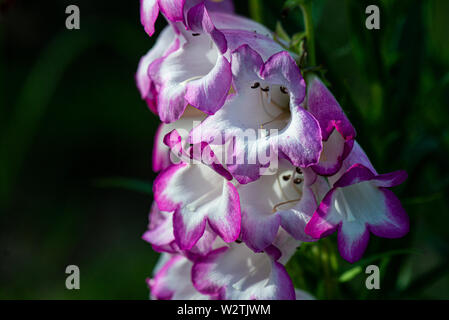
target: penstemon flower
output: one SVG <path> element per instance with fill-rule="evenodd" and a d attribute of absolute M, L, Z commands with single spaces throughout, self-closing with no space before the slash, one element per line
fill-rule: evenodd
<path fill-rule="evenodd" d="M 390 238 L 398 238 L 404 236 L 409 230 L 409 224 L 408 217 L 395 195 L 386 188 L 400 185 L 407 177 L 406 171 L 400 171 L 384 174 L 378 174 L 359 145 L 356 142 L 350 156 L 345 160 L 339 173 L 329 178 L 332 183 L 332 188 L 326 195 L 304 231 L 315 238 L 322 238 L 338 230 L 338 247 L 343 258 L 350 262 L 354 262 L 360 259 L 368 244 L 370 232 L 379 237 Z"/>
<path fill-rule="evenodd" d="M 235 187 L 230 181 L 232 177 L 226 169 L 218 161 L 210 148 L 208 154 L 211 160 L 211 166 L 201 163 L 189 163 L 191 158 L 186 155 L 194 152 L 184 151 L 181 145 L 183 141 L 177 132 L 173 131 L 166 136 L 167 143 L 172 149 L 176 149 L 181 156 L 187 158 L 185 162 L 172 165 L 160 173 L 154 184 L 154 197 L 159 209 L 164 211 L 173 212 L 173 222 L 175 239 L 182 250 L 190 250 L 203 235 L 207 225 L 226 242 L 233 242 L 239 237 L 241 217 L 239 195 Z M 207 144 L 200 147 L 207 148 Z"/>
<path fill-rule="evenodd" d="M 295 291 L 291 280 L 282 264 L 278 261 L 281 257 L 282 253 L 278 248 L 273 245 L 268 246 L 263 253 L 256 253 L 247 247 L 241 244 L 232 244 L 212 251 L 204 257 L 199 259 L 193 264 L 192 271 L 192 280 L 196 289 L 204 294 L 209 294 L 216 295 L 222 299 L 243 299 L 247 300 L 262 299 L 262 300 L 273 299 L 291 300 L 295 299 Z"/>
<path fill-rule="evenodd" d="M 205 119 L 202 124 L 192 130 L 191 142 L 196 143 L 203 141 L 213 144 L 220 143 L 226 143 L 229 139 L 233 139 L 233 157 L 237 159 L 236 163 L 229 165 L 229 170 L 240 183 L 247 183 L 257 180 L 261 174 L 261 168 L 268 164 L 260 161 L 261 156 L 270 153 L 269 161 L 278 156 L 289 159 L 294 165 L 304 167 L 317 163 L 322 148 L 320 128 L 316 119 L 306 110 L 300 106 L 305 96 L 305 83 L 297 66 L 292 57 L 285 51 L 272 55 L 265 63 L 259 54 L 247 45 L 243 45 L 234 51 L 232 55 L 232 66 L 236 93 L 229 98 L 226 103 L 217 113 Z M 255 131 L 259 128 L 263 130 L 271 130 L 269 134 L 256 137 L 248 141 L 245 133 L 249 130 Z"/>
<path fill-rule="evenodd" d="M 155 44 L 140 61 L 136 75 L 136 82 L 142 98 L 162 122 L 156 132 L 153 149 L 153 170 L 159 173 L 153 184 L 154 201 L 150 210 L 148 230 L 142 236 L 161 256 L 148 283 L 151 299 L 313 299 L 312 295 L 295 287 L 284 266 L 302 242 L 314 242 L 337 231 L 340 255 L 351 263 L 360 259 L 368 244 L 370 233 L 383 238 L 398 238 L 408 233 L 408 218 L 399 201 L 388 188 L 403 183 L 407 174 L 402 171 L 379 175 L 355 139 L 356 131 L 333 95 L 318 76 L 309 72 L 305 73 L 298 66 L 299 56 L 285 49 L 287 44 L 275 38 L 270 30 L 255 22 L 234 14 L 232 1 L 200 0 L 141 0 L 141 20 L 146 32 L 151 36 L 154 32 L 154 24 L 160 12 L 169 24 L 160 34 Z"/>
<path fill-rule="evenodd" d="M 244 43 L 251 42 L 271 43 L 270 47 L 266 45 L 260 46 L 260 50 L 266 52 L 280 52 L 283 48 L 270 39 L 269 31 L 259 25 L 244 18 L 229 14 L 209 12 L 205 4 L 201 3 L 187 10 L 184 20 L 189 29 L 188 33 L 179 23 L 174 26 L 176 35 L 175 40 L 168 54 L 151 63 L 147 70 L 148 75 L 155 85 L 155 90 L 157 101 L 157 111 L 162 121 L 168 123 L 178 120 L 182 115 L 189 103 L 207 114 L 213 114 L 223 105 L 231 87 L 232 77 L 231 68 L 228 56 L 232 50 Z"/>
<path fill-rule="evenodd" d="M 281 227 L 297 240 L 306 241 L 314 241 L 303 230 L 317 208 L 317 201 L 313 189 L 322 188 L 321 184 L 327 184 L 324 180 L 320 179 L 308 168 L 301 169 L 284 160 L 279 163 L 279 169 L 275 174 L 262 176 L 259 180 L 252 183 L 238 186 L 238 191 L 240 195 L 242 212 L 242 233 L 241 237 L 248 247 L 257 252 L 263 251 L 267 247 L 273 243 Z"/>

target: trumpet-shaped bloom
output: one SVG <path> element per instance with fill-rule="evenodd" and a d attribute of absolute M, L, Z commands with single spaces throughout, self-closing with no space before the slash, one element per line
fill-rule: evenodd
<path fill-rule="evenodd" d="M 162 254 L 155 268 L 153 278 L 147 280 L 153 299 L 171 299 L 175 300 L 182 299 L 196 300 L 209 299 L 287 299 L 308 300 L 315 299 L 308 293 L 298 289 L 294 289 L 291 281 L 283 266 L 289 259 L 300 243 L 294 240 L 284 232 L 280 232 L 275 242 L 275 246 L 270 246 L 265 253 L 254 253 L 243 244 L 234 243 L 227 245 L 217 238 L 214 245 L 216 249 L 203 256 L 186 257 L 178 254 Z"/>
<path fill-rule="evenodd" d="M 223 104 L 231 84 L 231 71 L 229 61 L 225 58 L 212 40 L 206 35 L 199 36 L 190 36 L 189 42 L 181 38 L 182 43 L 179 49 L 172 53 L 165 59 L 151 65 L 149 72 L 150 77 L 155 80 L 157 84 L 158 100 L 158 113 L 162 121 L 168 123 L 178 120 L 189 103 L 207 114 L 211 114 Z"/>
<path fill-rule="evenodd" d="M 281 51 L 282 47 L 267 36 L 269 31 L 259 25 L 238 16 L 209 12 L 203 2 L 189 10 L 187 16 L 189 31 L 184 31 L 179 35 L 180 47 L 164 59 L 159 59 L 157 63 L 153 63 L 148 70 L 149 76 L 155 81 L 158 100 L 158 113 L 162 121 L 168 123 L 175 121 L 180 118 L 188 104 L 192 105 L 207 114 L 213 114 L 222 107 L 231 88 L 232 74 L 228 54 L 238 46 L 245 43 L 256 44 L 260 42 L 258 49 L 266 53 L 272 53 Z"/>
<path fill-rule="evenodd" d="M 310 219 L 317 208 L 317 202 L 313 190 L 316 184 L 325 182 L 320 179 L 309 169 L 304 169 L 296 168 L 284 160 L 279 163 L 279 168 L 276 174 L 263 176 L 258 180 L 252 183 L 238 186 L 238 189 L 241 200 L 242 218 L 242 234 L 241 239 L 252 249 L 257 252 L 263 251 L 267 247 L 273 243 L 278 233 L 280 227 L 287 231 L 291 236 L 298 240 L 305 241 L 313 241 L 313 239 L 305 233 L 305 226 Z"/>
<path fill-rule="evenodd" d="M 305 80 L 295 60 L 298 56 L 284 49 L 289 45 L 274 37 L 270 30 L 254 21 L 234 14 L 231 0 L 141 0 L 141 20 L 147 34 L 153 35 L 155 21 L 161 12 L 170 24 L 161 33 L 154 46 L 140 61 L 136 75 L 136 82 L 142 98 L 163 123 L 158 128 L 153 147 L 153 170 L 159 173 L 153 184 L 154 201 L 149 216 L 149 225 L 142 238 L 162 254 L 148 283 L 153 299 L 315 299 L 310 294 L 295 288 L 284 266 L 302 242 L 316 240 L 338 231 L 338 247 L 343 258 L 351 262 L 359 260 L 367 246 L 370 233 L 380 237 L 395 238 L 403 236 L 409 229 L 408 218 L 399 201 L 388 188 L 403 183 L 407 174 L 402 171 L 379 175 L 355 140 L 356 132 L 335 98 L 318 77 L 307 71 Z"/>
<path fill-rule="evenodd" d="M 173 212 L 168 212 L 160 211 L 155 201 L 152 205 L 149 217 L 150 222 L 148 226 L 148 230 L 143 234 L 142 239 L 150 243 L 155 251 L 160 252 L 177 253 L 179 249 L 175 241 L 173 230 Z"/>
<path fill-rule="evenodd" d="M 217 249 L 211 252 L 206 256 L 195 261 L 192 270 L 192 278 L 195 288 L 200 292 L 206 295 L 217 295 L 220 299 L 267 300 L 277 299 L 286 300 L 294 300 L 296 297 L 293 285 L 283 265 L 277 261 L 281 256 L 281 251 L 274 246 L 270 246 L 262 253 L 255 253 L 243 244 L 230 244 L 230 246 Z"/>
<path fill-rule="evenodd" d="M 141 95 L 141 98 L 145 100 L 151 111 L 157 114 L 157 95 L 155 83 L 148 74 L 148 70 L 151 64 L 158 60 L 163 59 L 172 52 L 177 50 L 180 43 L 175 34 L 174 29 L 170 27 L 166 27 L 161 33 L 153 47 L 149 50 L 147 54 L 142 57 L 139 62 L 135 78 L 137 86 Z"/>
<path fill-rule="evenodd" d="M 204 234 L 207 225 L 226 242 L 233 242 L 239 237 L 241 217 L 239 196 L 235 186 L 228 180 L 232 179 L 229 173 L 218 161 L 212 150 L 208 149 L 208 154 L 211 160 L 210 165 L 201 163 L 181 162 L 180 164 L 172 165 L 160 173 L 153 184 L 154 197 L 160 210 L 174 213 L 173 218 L 174 234 L 176 242 L 182 250 L 190 250 Z M 178 150 L 181 140 L 180 136 L 174 132 L 166 137 L 166 143 L 174 149 Z M 207 146 L 202 145 L 203 152 Z"/>
<path fill-rule="evenodd" d="M 409 231 L 409 223 L 408 216 L 395 195 L 387 188 L 399 185 L 406 179 L 407 175 L 403 170 L 385 174 L 378 174 L 372 166 L 363 150 L 356 143 L 351 153 L 345 161 L 340 173 L 335 177 L 332 188 L 326 195 L 306 227 L 306 233 L 315 238 L 322 238 L 338 230 L 338 245 L 341 256 L 351 263 L 360 259 L 368 244 L 370 232 L 377 236 L 387 238 L 396 238 L 404 236 Z"/>
<path fill-rule="evenodd" d="M 198 256 L 203 256 L 214 249 L 214 244 L 217 245 L 218 241 L 216 241 L 217 235 L 207 226 L 203 234 L 194 247 L 187 251 L 180 249 L 175 239 L 173 223 L 173 216 L 174 212 L 166 212 L 160 211 L 156 203 L 153 203 L 150 213 L 148 230 L 143 234 L 142 239 L 150 243 L 155 251 L 176 254 L 180 254 L 193 259 Z"/>
<path fill-rule="evenodd" d="M 213 115 L 205 119 L 200 125 L 193 129 L 190 138 L 191 142 L 196 143 L 206 141 L 211 144 L 222 144 L 233 140 L 233 153 L 226 163 L 229 170 L 239 182 L 245 184 L 258 179 L 261 173 L 261 168 L 268 167 L 271 161 L 279 156 L 287 159 L 296 167 L 306 167 L 317 163 L 322 149 L 321 134 L 318 122 L 309 112 L 300 106 L 305 96 L 305 83 L 295 62 L 288 53 L 284 51 L 274 54 L 265 63 L 259 53 L 247 45 L 243 45 L 233 52 L 232 57 L 233 84 L 236 93 L 229 98 L 223 108 Z M 254 135 L 248 137 L 248 133 Z"/>

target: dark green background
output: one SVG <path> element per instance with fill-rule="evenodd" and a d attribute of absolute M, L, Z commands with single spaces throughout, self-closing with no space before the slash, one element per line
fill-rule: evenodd
<path fill-rule="evenodd" d="M 158 121 L 141 100 L 133 80 L 139 59 L 153 44 L 140 26 L 138 1 L 22 1 L 0 0 L 0 299 L 147 299 L 148 293 L 144 280 L 150 273 L 158 255 L 140 237 L 147 225 L 147 215 L 151 202 L 151 152 L 153 137 Z M 405 168 L 410 176 L 404 185 L 395 189 L 411 218 L 411 233 L 401 240 L 372 239 L 364 259 L 354 268 L 336 255 L 334 238 L 303 247 L 288 266 L 296 284 L 308 289 L 319 298 L 444 298 L 449 299 L 449 218 L 446 200 L 449 183 L 448 157 L 449 145 L 449 42 L 448 38 L 449 0 L 357 1 L 315 0 L 314 15 L 318 61 L 327 71 L 325 75 L 333 91 L 358 131 L 358 139 L 380 173 Z M 291 35 L 302 30 L 301 11 L 294 8 L 282 19 L 282 1 L 259 1 L 264 23 L 274 30 L 277 19 Z M 367 291 L 364 285 L 364 266 L 372 263 L 381 265 L 381 291 Z M 381 7 L 381 31 L 370 31 L 365 28 L 365 7 L 373 2 Z M 81 31 L 65 30 L 65 6 L 76 3 L 81 9 Z M 65 290 L 65 267 L 70 264 L 79 265 L 81 272 L 81 290 Z M 248 1 L 236 1 L 238 13 L 249 16 Z M 165 24 L 159 18 L 158 31 Z"/>

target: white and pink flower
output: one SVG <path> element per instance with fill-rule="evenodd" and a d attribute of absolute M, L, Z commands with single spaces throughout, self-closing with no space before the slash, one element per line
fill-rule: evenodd
<path fill-rule="evenodd" d="M 380 237 L 389 238 L 398 238 L 404 236 L 409 230 L 409 220 L 407 215 L 396 196 L 387 188 L 397 186 L 406 180 L 407 176 L 406 171 L 400 171 L 384 174 L 378 174 L 359 145 L 355 143 L 353 150 L 349 156 L 344 162 L 340 172 L 335 176 L 330 178 L 333 187 L 326 195 L 306 227 L 305 232 L 315 238 L 322 238 L 338 230 L 338 247 L 343 258 L 350 262 L 355 262 L 361 258 L 368 244 L 370 233 Z"/>
<path fill-rule="evenodd" d="M 230 96 L 223 107 L 214 115 L 206 118 L 201 124 L 192 130 L 189 140 L 193 143 L 205 141 L 211 144 L 222 144 L 232 141 L 233 152 L 227 157 L 234 160 L 228 161 L 228 169 L 239 182 L 244 184 L 257 180 L 261 175 L 261 168 L 268 167 L 273 160 L 279 157 L 288 159 L 295 167 L 307 167 L 318 163 L 322 147 L 320 127 L 317 120 L 306 110 L 300 106 L 306 95 L 305 82 L 295 62 L 288 52 L 284 51 L 271 55 L 265 63 L 260 54 L 247 45 L 243 45 L 232 53 L 233 86 L 236 93 Z M 247 132 L 256 132 L 260 129 L 266 130 L 267 134 L 248 139 Z M 266 161 L 261 161 L 261 157 L 269 155 Z"/>
<path fill-rule="evenodd" d="M 255 22 L 235 14 L 231 0 L 141 0 L 141 20 L 146 32 L 153 36 L 155 22 L 160 13 L 165 17 L 169 25 L 162 31 L 153 47 L 140 61 L 136 75 L 136 82 L 142 98 L 162 122 L 156 133 L 153 149 L 153 170 L 159 173 L 153 184 L 154 201 L 149 217 L 148 229 L 141 237 L 162 255 L 148 283 L 152 299 L 314 299 L 311 295 L 294 287 L 285 265 L 302 242 L 312 242 L 338 231 L 338 246 L 342 257 L 351 263 L 360 260 L 367 246 L 370 234 L 386 238 L 400 238 L 408 232 L 409 224 L 408 218 L 398 199 L 389 189 L 406 180 L 406 173 L 402 171 L 379 175 L 355 139 L 356 131 L 337 101 L 318 76 L 309 72 L 304 75 L 298 67 L 295 54 L 285 50 L 285 43 L 274 38 L 270 30 Z"/>
<path fill-rule="evenodd" d="M 233 242 L 238 238 L 240 231 L 241 216 L 239 195 L 235 187 L 230 181 L 232 177 L 228 171 L 220 164 L 212 150 L 206 145 L 202 145 L 202 151 L 207 150 L 211 160 L 210 165 L 190 161 L 193 152 L 183 150 L 181 137 L 174 131 L 166 135 L 166 143 L 187 161 L 171 165 L 160 173 L 154 183 L 153 189 L 155 200 L 160 210 L 173 213 L 173 222 L 174 236 L 177 244 L 183 250 L 190 250 L 200 239 L 208 226 L 226 242 Z"/>

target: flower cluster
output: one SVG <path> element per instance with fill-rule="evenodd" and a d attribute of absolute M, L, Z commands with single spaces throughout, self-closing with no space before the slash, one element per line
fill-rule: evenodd
<path fill-rule="evenodd" d="M 143 237 L 157 251 L 163 253 L 148 284 L 153 299 L 311 299 L 310 295 L 295 288 L 284 266 L 302 242 L 311 242 L 337 232 L 339 252 L 349 263 L 360 259 L 367 246 L 370 234 L 386 238 L 396 238 L 408 233 L 408 218 L 399 201 L 388 188 L 403 183 L 407 174 L 402 171 L 379 175 L 355 139 L 356 132 L 337 101 L 318 76 L 310 73 L 303 75 L 296 62 L 297 57 L 264 26 L 234 13 L 232 2 L 228 0 L 141 0 L 141 20 L 146 32 L 151 36 L 159 13 L 167 19 L 168 25 L 160 34 L 154 46 L 140 61 L 136 77 L 138 88 L 147 105 L 162 121 L 155 138 L 153 154 L 153 170 L 160 173 L 153 184 L 154 200 L 150 214 L 150 224 Z"/>

